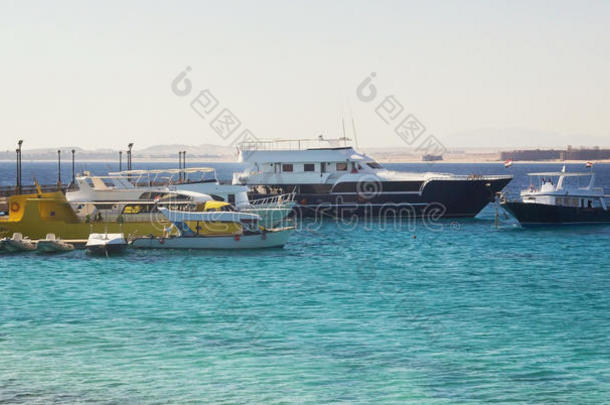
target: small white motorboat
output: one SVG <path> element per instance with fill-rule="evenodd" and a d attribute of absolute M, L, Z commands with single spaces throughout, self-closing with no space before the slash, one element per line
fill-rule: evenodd
<path fill-rule="evenodd" d="M 44 253 L 57 253 L 66 252 L 74 250 L 74 245 L 61 240 L 62 239 L 57 238 L 54 233 L 47 234 L 45 239 L 39 240 L 37 243 L 37 251 Z"/>
<path fill-rule="evenodd" d="M 36 243 L 25 237 L 20 233 L 14 233 L 12 238 L 6 238 L 2 240 L 2 245 L 3 249 L 7 251 L 12 253 L 17 252 L 23 252 L 32 251 L 36 250 Z"/>
<path fill-rule="evenodd" d="M 567 225 L 610 224 L 610 203 L 606 202 L 610 198 L 602 187 L 597 187 L 595 183 L 596 177 L 594 172 L 566 172 L 565 167 L 559 172 L 528 173 L 531 178 L 530 187 L 520 192 L 521 201 L 502 201 L 501 206 L 507 210 L 524 227 L 536 226 Z"/>
<path fill-rule="evenodd" d="M 124 234 L 120 233 L 93 233 L 89 235 L 88 240 L 85 246 L 88 252 L 94 255 L 103 255 L 108 256 L 114 254 L 124 253 L 127 247 L 127 242 L 125 239 Z"/>
<path fill-rule="evenodd" d="M 283 247 L 294 230 L 294 227 L 288 227 L 272 229 L 265 229 L 258 224 L 260 217 L 255 214 L 236 211 L 218 211 L 188 212 L 174 211 L 159 207 L 159 211 L 172 223 L 172 228 L 168 229 L 166 237 L 161 238 L 149 236 L 135 239 L 131 242 L 131 246 L 135 248 L 193 249 L 255 249 L 262 248 Z M 229 209 L 229 204 L 223 203 L 217 203 L 222 205 L 222 209 Z M 174 229 L 177 234 L 170 234 Z"/>
<path fill-rule="evenodd" d="M 149 237 L 145 237 L 134 239 L 131 243 L 132 247 L 137 248 L 172 249 L 255 249 L 264 248 L 283 247 L 294 230 L 294 228 L 284 228 L 255 234 L 228 236 L 171 236 L 167 238 Z"/>

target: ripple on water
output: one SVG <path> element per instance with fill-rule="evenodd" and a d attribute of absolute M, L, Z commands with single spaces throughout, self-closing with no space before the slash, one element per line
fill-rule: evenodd
<path fill-rule="evenodd" d="M 568 231 L 494 229 L 491 220 L 466 220 L 437 234 L 417 225 L 414 230 L 381 230 L 362 225 L 349 230 L 328 222 L 315 232 L 297 232 L 285 249 L 248 252 L 131 252 L 124 257 L 96 259 L 77 251 L 63 256 L 3 255 L 0 261 L 0 401 L 36 403 L 61 402 L 184 402 L 202 400 L 210 402 L 344 402 L 349 403 L 392 402 L 474 402 L 483 401 L 597 403 L 610 397 L 609 297 L 610 275 L 606 252 L 610 234 L 608 226 Z"/>

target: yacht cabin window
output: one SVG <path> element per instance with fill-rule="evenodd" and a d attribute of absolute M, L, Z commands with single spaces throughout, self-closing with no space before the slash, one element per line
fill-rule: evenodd
<path fill-rule="evenodd" d="M 339 171 L 346 171 L 347 169 L 347 163 L 345 162 L 339 162 L 341 163 L 336 163 L 336 170 Z"/>
<path fill-rule="evenodd" d="M 375 169 L 382 169 L 382 167 L 379 163 L 375 162 L 367 162 L 367 165 L 372 168 Z"/>
<path fill-rule="evenodd" d="M 293 164 L 282 164 L 282 172 L 293 172 Z"/>
<path fill-rule="evenodd" d="M 315 171 L 315 164 L 306 164 L 308 163 L 304 164 L 304 171 L 307 172 L 311 172 Z"/>
<path fill-rule="evenodd" d="M 590 208 L 594 208 L 602 205 L 596 200 L 591 200 L 583 199 L 575 197 L 556 197 L 556 204 L 562 206 L 571 207 Z"/>

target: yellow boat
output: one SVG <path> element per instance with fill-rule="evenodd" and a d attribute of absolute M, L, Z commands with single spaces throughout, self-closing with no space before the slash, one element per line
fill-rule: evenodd
<path fill-rule="evenodd" d="M 47 234 L 52 233 L 66 240 L 84 240 L 92 233 L 124 233 L 127 237 L 148 236 L 146 235 L 162 236 L 171 223 L 159 215 L 140 215 L 136 221 L 130 219 L 130 214 L 134 212 L 134 208 L 128 205 L 123 210 L 123 214 L 118 216 L 115 221 L 89 219 L 85 220 L 79 218 L 66 199 L 64 193 L 58 192 L 16 195 L 9 197 L 9 216 L 0 217 L 0 237 L 11 235 L 17 232 L 32 239 L 44 239 Z M 207 201 L 204 206 L 204 211 L 221 210 L 220 205 L 228 205 L 230 204 L 214 201 Z M 239 234 L 243 232 L 242 228 L 238 225 L 228 233 Z M 210 234 L 214 233 L 215 226 L 204 227 Z M 226 227 L 221 227 L 226 235 Z"/>

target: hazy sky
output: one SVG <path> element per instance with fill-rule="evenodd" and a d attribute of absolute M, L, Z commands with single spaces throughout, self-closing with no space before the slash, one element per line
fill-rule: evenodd
<path fill-rule="evenodd" d="M 448 147 L 610 145 L 610 1 L 456 1 L 452 2 L 400 1 L 208 1 L 178 2 L 126 1 L 4 1 L 0 2 L 0 149 L 14 149 L 16 140 L 23 137 L 26 148 L 72 145 L 88 148 L 123 148 L 131 140 L 140 148 L 156 144 L 229 144 L 210 129 L 211 116 L 203 119 L 189 105 L 201 90 L 208 89 L 220 103 L 216 111 L 228 107 L 251 132 L 260 138 L 334 136 L 339 134 L 341 117 L 355 116 L 361 146 L 405 146 L 402 140 L 375 113 L 376 104 L 390 94 L 404 106 L 404 113 L 416 116 L 426 128 Z M 373 71 L 379 98 L 367 104 L 356 98 L 356 87 Z M 189 65 L 192 92 L 183 98 L 171 92 L 171 81 Z"/>

